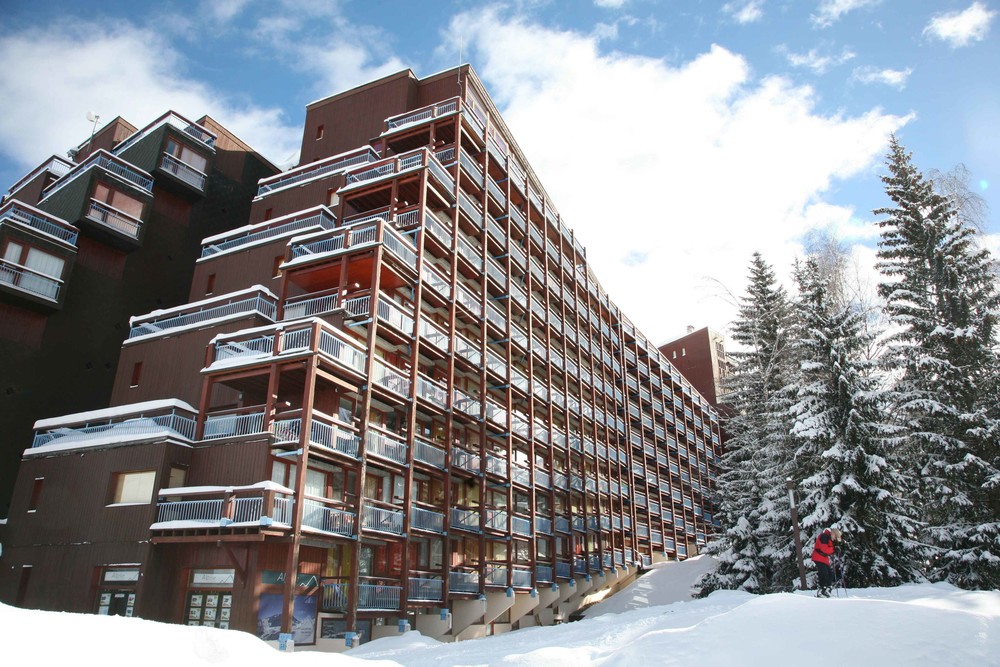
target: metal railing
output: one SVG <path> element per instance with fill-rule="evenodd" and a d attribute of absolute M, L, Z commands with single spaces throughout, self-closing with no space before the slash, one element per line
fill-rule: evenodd
<path fill-rule="evenodd" d="M 158 333 L 218 318 L 228 317 L 239 314 L 257 314 L 274 322 L 276 310 L 276 298 L 262 294 L 226 302 L 218 305 L 204 304 L 192 311 L 174 315 L 159 315 L 152 319 L 133 318 L 128 339 L 150 334 Z"/>
<path fill-rule="evenodd" d="M 443 580 L 439 579 L 422 578 L 410 577 L 408 581 L 408 599 L 420 601 L 441 601 L 443 598 Z"/>
<path fill-rule="evenodd" d="M 492 586 L 507 586 L 508 578 L 508 569 L 506 565 L 491 564 L 486 565 L 486 584 Z"/>
<path fill-rule="evenodd" d="M 368 454 L 373 455 L 401 464 L 406 464 L 407 459 L 408 447 L 399 435 L 386 432 L 370 426 L 365 435 L 365 450 Z"/>
<path fill-rule="evenodd" d="M 0 259 L 0 282 L 57 302 L 61 291 L 62 281 L 20 265 Z"/>
<path fill-rule="evenodd" d="M 451 592 L 466 593 L 478 593 L 480 584 L 479 579 L 479 575 L 477 572 L 457 571 L 454 570 L 449 573 L 449 589 Z"/>
<path fill-rule="evenodd" d="M 43 201 L 72 181 L 96 166 L 122 178 L 148 193 L 152 193 L 153 180 L 151 176 L 145 172 L 135 168 L 104 150 L 100 149 L 92 155 L 84 162 L 70 170 L 67 174 L 50 185 L 42 193 Z"/>
<path fill-rule="evenodd" d="M 356 515 L 350 512 L 326 505 L 318 501 L 310 499 L 304 499 L 303 504 L 302 524 L 313 529 L 346 537 L 352 537 L 355 531 Z"/>
<path fill-rule="evenodd" d="M 162 434 L 166 431 L 173 435 L 179 436 L 189 441 L 194 439 L 196 420 L 192 417 L 181 415 L 175 411 L 168 414 L 164 414 L 147 416 L 143 414 L 124 415 L 96 423 L 73 427 L 57 427 L 44 432 L 36 432 L 32 444 L 33 449 L 61 440 L 65 442 L 73 442 L 108 436 L 122 437 L 128 439 L 146 437 Z"/>
<path fill-rule="evenodd" d="M 536 516 L 534 520 L 535 526 L 535 532 L 550 535 L 553 533 L 552 527 L 552 523 L 551 519 L 539 516 Z"/>
<path fill-rule="evenodd" d="M 485 527 L 502 532 L 507 532 L 508 528 L 508 519 L 509 515 L 507 511 L 499 509 L 488 509 L 485 510 Z"/>
<path fill-rule="evenodd" d="M 174 501 L 159 503 L 156 522 L 161 523 L 176 521 L 188 521 L 219 522 L 222 518 L 223 499 L 205 499 L 201 500 Z"/>
<path fill-rule="evenodd" d="M 287 300 L 284 305 L 283 314 L 283 320 L 299 319 L 333 311 L 338 308 L 339 296 L 337 291 L 319 296 L 307 296 Z"/>
<path fill-rule="evenodd" d="M 400 535 L 404 534 L 404 512 L 397 510 L 392 510 L 379 507 L 369 504 L 365 504 L 362 509 L 362 527 L 366 529 Z"/>
<path fill-rule="evenodd" d="M 434 404 L 443 409 L 447 409 L 448 393 L 446 389 L 422 374 L 418 374 L 416 381 L 416 395 Z"/>
<path fill-rule="evenodd" d="M 445 450 L 431 444 L 419 438 L 414 438 L 414 459 L 442 469 L 445 467 L 446 455 Z"/>
<path fill-rule="evenodd" d="M 358 610 L 396 610 L 400 608 L 401 587 L 378 584 L 358 584 Z"/>
<path fill-rule="evenodd" d="M 258 197 L 277 189 L 330 174 L 336 173 L 361 164 L 367 164 L 379 159 L 378 155 L 370 146 L 365 148 L 345 154 L 334 156 L 325 160 L 301 167 L 296 170 L 260 181 L 257 193 Z"/>
<path fill-rule="evenodd" d="M 542 582 L 549 583 L 553 582 L 553 568 L 550 566 L 540 565 L 536 565 L 535 572 L 535 577 L 538 582 Z"/>
<path fill-rule="evenodd" d="M 207 440 L 235 437 L 263 433 L 264 411 L 245 414 L 208 415 L 205 420 L 202 439 Z"/>
<path fill-rule="evenodd" d="M 201 191 L 204 190 L 207 178 L 206 174 L 168 153 L 163 153 L 160 168 L 165 171 L 175 176 L 179 179 Z"/>
<path fill-rule="evenodd" d="M 391 130 L 413 123 L 421 122 L 455 112 L 459 107 L 459 98 L 455 97 L 444 101 L 386 119 L 387 128 Z"/>
<path fill-rule="evenodd" d="M 75 246 L 78 239 L 78 231 L 65 223 L 59 224 L 41 215 L 42 211 L 37 211 L 15 200 L 8 203 L 0 213 L 0 221 L 8 220 L 25 225 L 66 242 Z"/>
<path fill-rule="evenodd" d="M 408 377 L 404 375 L 402 371 L 378 359 L 374 359 L 372 365 L 371 382 L 394 393 L 408 398 L 410 394 L 410 381 Z"/>
<path fill-rule="evenodd" d="M 450 527 L 478 533 L 480 530 L 480 515 L 478 511 L 456 508 L 452 508 L 450 512 Z"/>
<path fill-rule="evenodd" d="M 285 218 L 280 218 L 256 225 L 229 238 L 221 237 L 210 237 L 214 240 L 204 242 L 201 253 L 202 258 L 227 251 L 231 249 L 282 236 L 306 228 L 316 226 L 329 230 L 334 228 L 336 224 L 336 219 L 330 211 L 323 209 L 317 214 L 287 222 L 277 223 Z"/>
<path fill-rule="evenodd" d="M 85 216 L 132 238 L 138 238 L 139 232 L 142 225 L 142 221 L 95 199 L 91 199 Z"/>
<path fill-rule="evenodd" d="M 530 588 L 532 585 L 532 573 L 530 569 L 524 569 L 515 567 L 511 569 L 511 583 L 513 587 L 524 588 Z"/>
<path fill-rule="evenodd" d="M 445 533 L 444 525 L 445 515 L 440 513 L 413 506 L 410 513 L 411 528 L 439 533 Z"/>
<path fill-rule="evenodd" d="M 532 524 L 530 519 L 514 516 L 511 519 L 511 531 L 515 534 L 528 536 L 532 535 Z"/>

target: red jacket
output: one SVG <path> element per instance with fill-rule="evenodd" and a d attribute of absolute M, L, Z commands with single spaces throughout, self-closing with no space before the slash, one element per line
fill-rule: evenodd
<path fill-rule="evenodd" d="M 833 554 L 835 549 L 832 535 L 829 529 L 825 529 L 816 539 L 813 552 L 811 558 L 814 562 L 830 565 L 830 558 Z"/>

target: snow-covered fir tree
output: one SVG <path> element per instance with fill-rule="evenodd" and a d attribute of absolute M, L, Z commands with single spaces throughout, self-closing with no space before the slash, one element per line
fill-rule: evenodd
<path fill-rule="evenodd" d="M 741 348 L 731 352 L 732 369 L 725 381 L 725 401 L 733 411 L 723 424 L 727 434 L 726 453 L 721 464 L 722 472 L 719 479 L 720 516 L 726 532 L 708 548 L 719 559 L 719 567 L 700 582 L 700 595 L 706 595 L 716 589 L 740 589 L 758 593 L 772 592 L 776 582 L 785 580 L 775 570 L 775 544 L 788 530 L 788 511 L 783 488 L 784 461 L 779 449 L 785 433 L 775 418 L 781 416 L 774 406 L 775 393 L 787 382 L 788 363 L 786 359 L 789 307 L 786 293 L 778 284 L 773 270 L 756 252 L 751 260 L 748 292 L 741 301 L 738 319 L 733 328 L 733 338 Z M 776 484 L 781 486 L 781 493 L 775 493 Z"/>
<path fill-rule="evenodd" d="M 995 325 L 999 303 L 990 255 L 977 247 L 975 231 L 962 222 L 953 205 L 914 167 L 911 157 L 893 136 L 887 158 L 888 174 L 882 178 L 893 206 L 879 209 L 881 234 L 878 267 L 886 279 L 878 287 L 894 330 L 884 361 L 896 375 L 892 411 L 905 431 L 896 444 L 909 458 L 920 479 L 918 501 L 927 524 L 926 537 L 937 548 L 928 572 L 931 578 L 970 588 L 1000 588 L 1000 444 L 998 374 Z"/>
<path fill-rule="evenodd" d="M 864 336 L 862 318 L 857 308 L 831 291 L 829 276 L 824 276 L 815 260 L 809 259 L 796 266 L 795 275 L 799 291 L 795 302 L 796 322 L 795 349 L 800 371 L 794 385 L 797 400 L 790 409 L 794 424 L 791 431 L 797 445 L 794 457 L 794 475 L 802 494 L 800 506 L 802 530 L 807 540 L 825 527 L 835 524 L 845 533 L 845 553 L 850 564 L 852 586 L 891 586 L 920 579 L 919 567 L 925 555 L 917 540 L 918 525 L 915 510 L 907 499 L 910 486 L 889 453 L 888 440 L 892 427 L 886 423 L 878 380 L 871 375 L 872 363 L 863 356 L 868 344 Z"/>

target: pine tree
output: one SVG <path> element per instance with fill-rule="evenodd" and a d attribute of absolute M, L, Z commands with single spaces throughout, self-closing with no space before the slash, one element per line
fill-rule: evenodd
<path fill-rule="evenodd" d="M 918 527 L 913 506 L 905 499 L 909 487 L 889 454 L 887 437 L 892 429 L 885 423 L 878 382 L 871 374 L 872 365 L 863 354 L 867 346 L 860 312 L 829 289 L 829 278 L 823 276 L 815 259 L 795 266 L 799 292 L 795 305 L 797 329 L 794 346 L 801 371 L 795 382 L 797 402 L 790 409 L 795 422 L 791 432 L 798 445 L 794 457 L 795 474 L 804 495 L 800 506 L 804 535 L 813 535 L 834 523 L 845 533 L 846 555 L 851 564 L 851 586 L 889 586 L 917 580 L 923 553 L 916 540 Z"/>
<path fill-rule="evenodd" d="M 905 432 L 899 443 L 920 478 L 919 501 L 928 525 L 925 536 L 937 548 L 928 573 L 931 578 L 970 588 L 997 588 L 1000 584 L 1000 437 L 995 326 L 999 301 L 989 253 L 977 248 L 975 232 L 962 221 L 948 197 L 939 195 L 912 163 L 911 157 L 893 136 L 887 158 L 889 173 L 882 178 L 894 206 L 879 209 L 881 234 L 878 266 L 886 279 L 878 288 L 895 331 L 885 356 L 886 366 L 897 374 L 893 410 Z"/>
<path fill-rule="evenodd" d="M 776 578 L 773 558 L 775 533 L 786 532 L 781 517 L 787 517 L 787 509 L 781 510 L 784 493 L 776 497 L 774 487 L 779 481 L 783 490 L 782 461 L 773 448 L 776 438 L 783 431 L 774 425 L 772 397 L 785 383 L 785 360 L 788 301 L 784 290 L 778 286 L 774 273 L 759 254 L 755 253 L 750 264 L 750 279 L 746 297 L 742 299 L 739 318 L 734 326 L 733 337 L 741 349 L 730 354 L 734 366 L 725 384 L 726 400 L 733 408 L 733 415 L 724 421 L 727 434 L 726 453 L 721 463 L 722 473 L 719 478 L 720 518 L 727 530 L 708 550 L 719 559 L 719 568 L 700 582 L 700 595 L 706 595 L 716 589 L 740 589 L 758 593 L 772 592 Z"/>

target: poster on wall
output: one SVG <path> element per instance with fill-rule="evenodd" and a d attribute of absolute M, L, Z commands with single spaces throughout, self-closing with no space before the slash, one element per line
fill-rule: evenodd
<path fill-rule="evenodd" d="M 306 596 L 295 596 L 294 603 L 292 625 L 293 640 L 298 645 L 315 644 L 316 628 L 317 600 L 316 594 Z M 257 636 L 267 641 L 278 641 L 281 628 L 281 621 L 283 596 L 279 594 L 262 594 L 260 598 L 257 627 Z"/>

